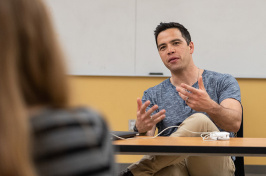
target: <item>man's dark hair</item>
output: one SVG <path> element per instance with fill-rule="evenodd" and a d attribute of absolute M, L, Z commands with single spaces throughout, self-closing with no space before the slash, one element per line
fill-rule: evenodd
<path fill-rule="evenodd" d="M 188 46 L 191 41 L 191 37 L 190 34 L 186 28 L 182 25 L 178 23 L 174 22 L 165 23 L 161 22 L 156 28 L 154 32 L 156 42 L 156 46 L 158 47 L 157 38 L 160 32 L 164 31 L 170 28 L 177 28 L 181 33 L 183 38 L 186 40 Z"/>

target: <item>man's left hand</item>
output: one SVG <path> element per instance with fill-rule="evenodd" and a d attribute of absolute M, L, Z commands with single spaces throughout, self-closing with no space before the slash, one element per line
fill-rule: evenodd
<path fill-rule="evenodd" d="M 183 83 L 182 82 L 181 86 L 176 88 L 176 89 L 179 93 L 180 97 L 185 101 L 186 101 L 187 105 L 193 109 L 193 110 L 201 112 L 207 112 L 210 107 L 211 109 L 215 102 L 209 96 L 204 86 L 202 76 L 200 76 L 198 80 L 199 89 L 197 89 L 193 87 Z"/>

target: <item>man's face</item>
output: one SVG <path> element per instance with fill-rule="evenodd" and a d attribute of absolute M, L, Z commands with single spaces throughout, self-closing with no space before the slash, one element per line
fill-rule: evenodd
<path fill-rule="evenodd" d="M 192 41 L 188 46 L 186 41 L 182 36 L 181 32 L 176 28 L 171 28 L 159 33 L 159 34 L 157 38 L 158 48 L 159 54 L 163 62 L 168 69 L 173 73 L 178 72 L 189 67 L 189 65 L 191 62 L 192 58 L 192 54 L 194 50 L 194 46 Z"/>

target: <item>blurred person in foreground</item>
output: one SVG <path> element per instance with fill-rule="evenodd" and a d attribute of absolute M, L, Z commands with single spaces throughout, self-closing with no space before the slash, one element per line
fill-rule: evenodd
<path fill-rule="evenodd" d="M 67 77 L 62 54 L 58 45 L 54 30 L 45 7 L 41 0 L 0 0 L 0 98 L 0 176 L 42 176 L 99 175 L 104 176 L 115 175 L 115 168 L 113 150 L 110 139 L 108 128 L 104 120 L 98 113 L 86 108 L 71 108 L 69 105 L 69 98 L 67 82 Z"/>

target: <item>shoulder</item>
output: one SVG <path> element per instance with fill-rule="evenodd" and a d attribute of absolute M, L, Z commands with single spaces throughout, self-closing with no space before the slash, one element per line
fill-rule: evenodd
<path fill-rule="evenodd" d="M 70 109 L 50 109 L 48 108 L 44 110 L 38 114 L 32 117 L 31 118 L 31 122 L 34 127 L 36 132 L 42 131 L 51 128 L 58 128 L 66 126 L 73 126 L 75 125 L 80 126 L 84 125 L 92 127 L 97 126 L 102 126 L 103 122 L 102 116 L 94 110 L 82 107 L 78 107 L 80 108 Z"/>
<path fill-rule="evenodd" d="M 159 84 L 152 87 L 146 90 L 145 90 L 144 94 L 156 94 L 157 92 L 161 92 L 163 88 L 164 89 L 169 89 L 171 85 L 170 79 L 169 78 L 165 80 Z"/>
<path fill-rule="evenodd" d="M 221 73 L 213 71 L 208 70 L 204 70 L 203 75 L 205 77 L 221 78 L 228 77 L 233 77 L 233 76 L 229 74 Z"/>
<path fill-rule="evenodd" d="M 225 74 L 211 71 L 206 70 L 203 75 L 203 79 L 204 85 L 207 91 L 211 97 L 216 97 L 213 95 L 217 95 L 219 97 L 217 100 L 217 102 L 221 103 L 224 99 L 231 98 L 238 100 L 240 102 L 241 102 L 241 98 L 240 89 L 239 85 L 237 81 L 233 76 L 229 74 Z"/>
<path fill-rule="evenodd" d="M 236 80 L 232 75 L 228 74 L 221 73 L 213 71 L 205 70 L 204 71 L 202 77 L 203 75 L 203 81 L 206 82 L 216 82 L 217 84 L 232 83 L 236 83 L 237 85 L 237 81 Z"/>
<path fill-rule="evenodd" d="M 114 162 L 112 145 L 111 144 L 109 131 L 106 124 L 101 115 L 93 110 L 86 108 L 76 108 L 74 109 L 47 109 L 32 117 L 31 118 L 33 142 L 33 153 L 34 159 L 37 169 L 41 176 L 43 175 L 47 176 L 54 175 L 76 175 L 83 172 L 89 175 L 95 170 L 95 165 L 102 165 L 102 171 L 98 171 L 99 173 L 104 172 L 112 172 Z M 99 157 L 100 155 L 106 158 L 102 161 Z M 94 160 L 93 164 L 89 165 L 86 163 L 90 163 Z M 106 165 L 110 169 L 104 170 Z"/>
<path fill-rule="evenodd" d="M 77 142 L 77 145 L 84 145 L 83 142 L 90 143 L 90 145 L 97 145 L 103 140 L 109 140 L 109 131 L 106 123 L 101 115 L 95 111 L 91 109 L 85 108 L 77 108 L 73 109 L 47 109 L 35 116 L 31 117 L 31 121 L 33 133 L 35 138 L 36 145 L 39 145 L 41 142 L 57 144 L 60 144 L 62 148 L 61 149 L 70 147 L 66 141 L 71 139 L 73 143 Z M 89 140 L 85 139 L 87 132 L 93 140 Z M 42 145 L 43 149 L 47 149 L 48 148 Z M 45 153 L 45 150 L 41 151 Z"/>

